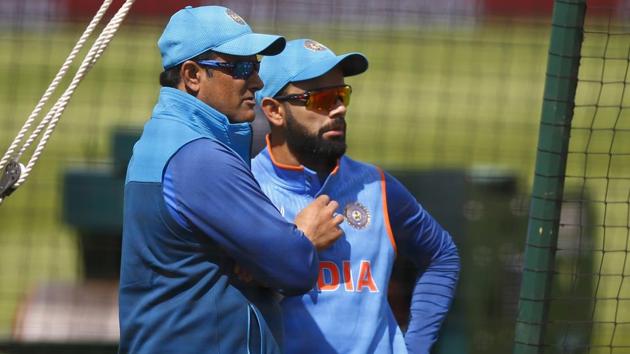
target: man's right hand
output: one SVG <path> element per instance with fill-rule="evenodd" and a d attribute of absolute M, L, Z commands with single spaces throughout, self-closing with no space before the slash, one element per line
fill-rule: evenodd
<path fill-rule="evenodd" d="M 298 213 L 294 222 L 296 225 L 314 245 L 318 251 L 328 248 L 333 243 L 342 236 L 343 232 L 338 226 L 345 220 L 341 214 L 334 214 L 339 205 L 335 200 L 331 201 L 327 195 L 320 195 L 310 204 Z"/>

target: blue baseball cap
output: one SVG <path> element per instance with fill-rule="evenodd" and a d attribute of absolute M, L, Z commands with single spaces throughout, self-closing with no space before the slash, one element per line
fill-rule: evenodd
<path fill-rule="evenodd" d="M 254 33 L 247 23 L 237 14 L 229 8 L 218 6 L 204 6 L 195 8 L 188 6 L 173 15 L 157 43 L 161 53 L 163 69 L 168 69 L 209 50 L 225 54 L 240 56 L 247 56 L 260 54 L 265 55 L 274 55 L 279 53 L 284 49 L 286 42 L 282 36 Z"/>
<path fill-rule="evenodd" d="M 264 84 L 263 88 L 256 92 L 256 99 L 259 105 L 264 97 L 274 97 L 289 83 L 313 79 L 324 75 L 337 66 L 341 68 L 344 76 L 350 76 L 357 75 L 366 71 L 368 67 L 368 60 L 362 53 L 354 52 L 338 55 L 319 42 L 309 39 L 296 39 L 286 43 L 286 47 L 279 55 L 266 57 L 261 60 L 259 75 Z"/>

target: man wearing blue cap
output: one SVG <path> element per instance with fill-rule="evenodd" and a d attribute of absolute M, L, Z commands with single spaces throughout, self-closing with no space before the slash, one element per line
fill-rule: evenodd
<path fill-rule="evenodd" d="M 346 113 L 352 90 L 343 77 L 360 74 L 368 68 L 367 58 L 358 52 L 338 56 L 322 44 L 309 39 L 289 41 L 282 54 L 262 59 L 260 73 L 265 86 L 255 95 L 271 127 L 271 133 L 267 137 L 267 147 L 252 161 L 252 170 L 263 190 L 289 221 L 312 200 L 325 193 L 339 202 L 338 212 L 347 218 L 342 227 L 344 235 L 329 248 L 319 251 L 320 267 L 317 285 L 309 292 L 303 295 L 285 297 L 281 302 L 285 330 L 284 349 L 289 353 L 428 353 L 450 306 L 460 269 L 459 256 L 450 235 L 421 207 L 410 193 L 393 177 L 374 166 L 345 157 Z M 404 338 L 387 301 L 388 285 L 396 253 L 409 258 L 419 267 L 425 268 L 423 274 L 417 278 L 410 309 L 411 319 Z"/>
<path fill-rule="evenodd" d="M 344 217 L 332 215 L 338 204 L 325 196 L 319 198 L 294 219 L 295 225 L 285 220 L 260 189 L 249 169 L 251 133 L 250 123 L 254 118 L 254 94 L 263 86 L 258 74 L 257 55 L 276 55 L 285 47 L 283 37 L 254 33 L 241 17 L 226 7 L 207 6 L 196 8 L 187 7 L 173 15 L 158 42 L 164 70 L 160 77 L 162 86 L 158 101 L 140 139 L 134 147 L 126 178 L 120 288 L 120 353 L 195 353 L 279 353 L 282 331 L 278 295 L 298 295 L 309 290 L 316 280 L 319 264 L 317 249 L 323 249 L 342 235 L 339 226 Z M 241 282 L 237 269 L 244 269 L 256 282 Z"/>

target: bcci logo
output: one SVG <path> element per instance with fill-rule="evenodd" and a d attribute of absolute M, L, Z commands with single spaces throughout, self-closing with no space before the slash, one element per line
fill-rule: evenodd
<path fill-rule="evenodd" d="M 246 25 L 246 22 L 236 13 L 232 10 L 231 9 L 227 9 L 226 12 L 229 17 L 237 23 L 241 25 Z"/>
<path fill-rule="evenodd" d="M 370 220 L 370 215 L 366 207 L 361 204 L 357 202 L 347 204 L 344 210 L 344 215 L 349 225 L 356 229 L 363 229 L 369 224 Z"/>
<path fill-rule="evenodd" d="M 304 47 L 310 50 L 315 51 L 322 51 L 327 49 L 324 45 L 318 42 L 309 39 L 304 42 Z"/>

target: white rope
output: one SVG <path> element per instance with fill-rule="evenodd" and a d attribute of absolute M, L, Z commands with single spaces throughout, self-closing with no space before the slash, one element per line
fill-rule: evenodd
<path fill-rule="evenodd" d="M 105 0 L 98 11 L 81 36 L 68 56 L 49 86 L 32 112 L 0 161 L 0 172 L 5 167 L 7 162 L 12 158 L 16 159 L 19 156 L 12 156 L 22 140 L 47 101 L 54 92 L 65 75 L 76 56 L 100 21 L 111 4 L 113 0 Z M 27 141 L 26 146 L 31 144 Z"/>
<path fill-rule="evenodd" d="M 13 189 L 25 182 L 46 145 L 70 99 L 78 85 L 104 52 L 129 11 L 135 0 L 127 0 L 112 18 L 95 41 L 85 57 L 70 84 L 61 96 L 31 134 L 18 153 L 14 155 L 15 150 L 45 103 L 56 88 L 79 50 L 102 17 L 113 0 L 105 0 L 86 30 L 77 43 L 68 58 L 32 113 L 0 162 L 0 173 L 10 159 L 17 161 L 28 148 L 37 138 L 43 129 L 44 132 L 28 163 L 22 170 L 18 181 L 14 184 Z"/>

